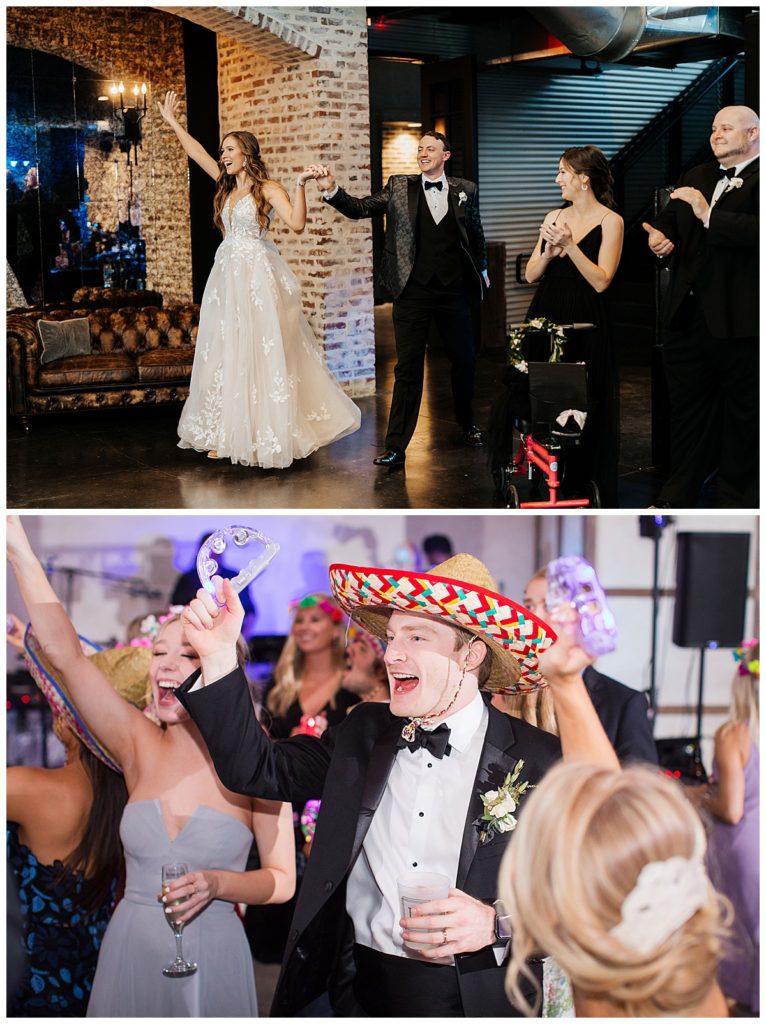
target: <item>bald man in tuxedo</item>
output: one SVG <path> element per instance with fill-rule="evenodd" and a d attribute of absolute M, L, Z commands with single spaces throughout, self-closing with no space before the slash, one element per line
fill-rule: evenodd
<path fill-rule="evenodd" d="M 663 354 L 671 411 L 671 475 L 662 488 L 656 507 L 695 507 L 705 480 L 717 469 L 719 507 L 758 508 L 759 420 L 758 365 L 759 118 L 746 106 L 729 106 L 716 113 L 709 141 L 715 160 L 685 172 L 666 207 L 652 225 L 644 223 L 651 252 L 671 265 L 671 281 L 660 312 L 664 327 Z"/>

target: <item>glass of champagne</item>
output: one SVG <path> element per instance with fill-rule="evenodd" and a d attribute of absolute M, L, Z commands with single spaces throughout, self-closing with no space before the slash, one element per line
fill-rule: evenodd
<path fill-rule="evenodd" d="M 173 931 L 176 943 L 176 957 L 174 961 L 162 969 L 163 975 L 170 977 L 183 977 L 191 975 L 197 971 L 197 964 L 188 962 L 184 959 L 182 951 L 182 935 L 184 924 L 177 921 L 177 917 L 181 916 L 185 910 L 183 906 L 187 898 L 169 899 L 171 892 L 170 883 L 188 873 L 188 865 L 177 863 L 162 865 L 162 896 L 168 896 L 168 901 L 163 904 L 163 911 L 167 920 Z"/>

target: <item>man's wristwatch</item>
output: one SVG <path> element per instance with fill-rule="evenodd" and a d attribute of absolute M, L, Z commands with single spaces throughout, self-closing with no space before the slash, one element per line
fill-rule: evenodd
<path fill-rule="evenodd" d="M 495 922 L 494 926 L 496 941 L 498 943 L 507 943 L 512 937 L 512 933 L 511 918 L 502 899 L 498 899 L 493 902 L 493 908 L 495 912 Z"/>

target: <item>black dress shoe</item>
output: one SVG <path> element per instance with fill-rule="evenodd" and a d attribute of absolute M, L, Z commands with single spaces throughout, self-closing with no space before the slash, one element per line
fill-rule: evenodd
<path fill-rule="evenodd" d="M 464 431 L 464 440 L 465 444 L 471 447 L 481 447 L 483 444 L 481 429 L 476 425 L 472 425 Z"/>
<path fill-rule="evenodd" d="M 395 448 L 387 451 L 373 460 L 375 465 L 391 468 L 405 465 L 405 454 L 404 450 Z"/>

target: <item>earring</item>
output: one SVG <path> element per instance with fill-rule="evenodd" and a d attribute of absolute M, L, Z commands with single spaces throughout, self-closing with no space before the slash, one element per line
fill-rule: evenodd
<path fill-rule="evenodd" d="M 585 183 L 584 182 L 581 186 L 582 191 L 587 191 L 589 186 Z"/>

